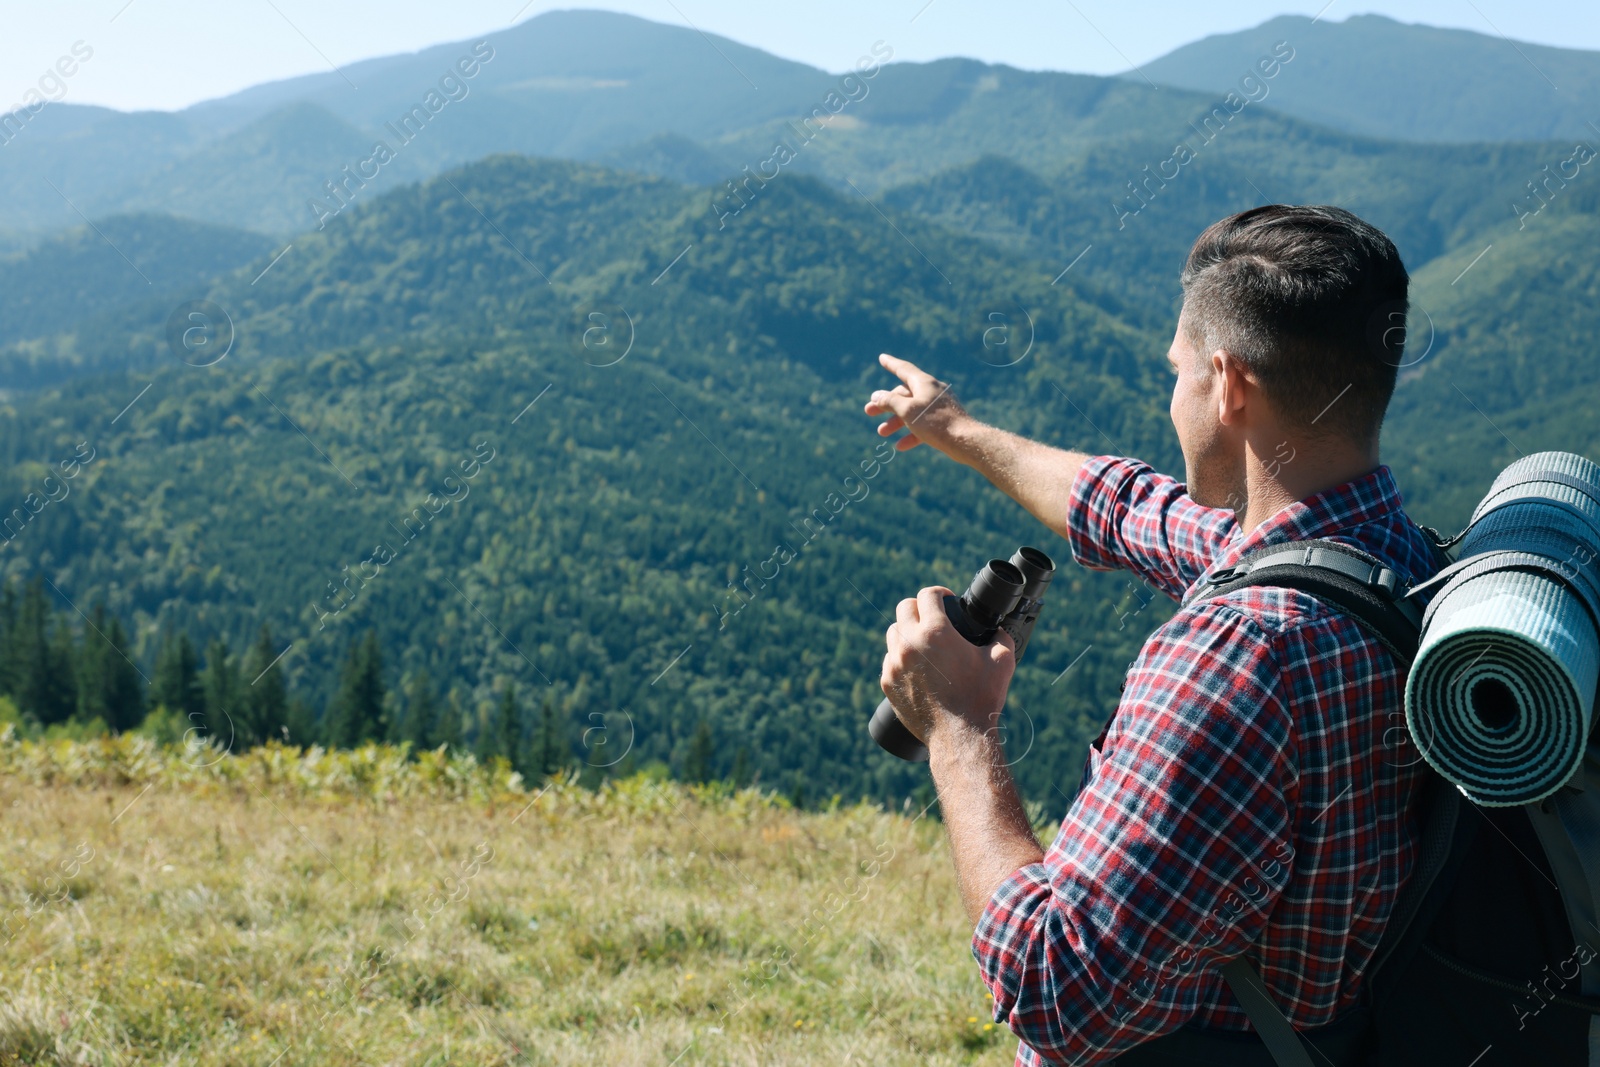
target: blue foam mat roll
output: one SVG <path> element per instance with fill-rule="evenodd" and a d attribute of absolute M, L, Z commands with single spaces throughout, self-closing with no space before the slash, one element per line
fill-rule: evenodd
<path fill-rule="evenodd" d="M 1544 569 L 1519 565 L 1515 556 L 1482 558 L 1483 570 L 1467 570 L 1448 581 L 1432 603 L 1405 694 L 1408 729 L 1424 758 L 1474 802 L 1490 807 L 1535 802 L 1556 792 L 1579 769 L 1594 721 L 1596 686 L 1600 676 L 1600 639 L 1593 608 L 1600 603 L 1600 466 L 1569 453 L 1539 453 L 1512 464 L 1495 481 L 1460 549 L 1461 561 L 1510 552 L 1530 554 Z M 1554 471 L 1565 480 L 1540 476 Z"/>

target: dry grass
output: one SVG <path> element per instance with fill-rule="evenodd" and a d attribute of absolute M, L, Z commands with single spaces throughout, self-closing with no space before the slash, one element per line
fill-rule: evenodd
<path fill-rule="evenodd" d="M 939 827 L 865 806 L 803 814 L 766 795 L 632 779 L 596 792 L 560 783 L 534 797 L 513 776 L 460 759 L 408 764 L 390 749 L 331 755 L 276 749 L 220 759 L 155 750 L 139 740 L 31 745 L 0 735 L 0 896 L 6 911 L 0 933 L 0 1064 L 653 1064 L 1010 1063 L 1015 1039 L 990 1026 Z"/>

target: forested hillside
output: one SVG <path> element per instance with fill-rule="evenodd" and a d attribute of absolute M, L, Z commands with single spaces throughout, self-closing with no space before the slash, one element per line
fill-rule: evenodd
<path fill-rule="evenodd" d="M 1075 293 L 973 240 L 905 219 L 899 234 L 874 211 L 800 176 L 774 186 L 732 227 L 719 233 L 694 190 L 576 165 L 503 157 L 391 195 L 311 239 L 253 286 L 248 268 L 208 294 L 233 315 L 237 340 L 227 358 L 207 368 L 177 365 L 156 322 L 75 341 L 84 359 L 132 358 L 138 373 L 83 378 L 8 414 L 17 496 L 46 473 L 25 460 L 70 454 L 83 438 L 96 450 L 64 502 L 48 507 L 12 541 L 12 568 L 43 567 L 74 604 L 102 602 L 131 625 L 135 657 L 153 660 L 165 630 L 246 647 L 264 622 L 291 649 L 277 668 L 320 706 L 330 700 L 347 647 L 374 629 L 398 696 L 424 671 L 468 710 L 468 739 L 512 682 L 533 706 L 551 696 L 578 759 L 603 722 L 613 751 L 632 738 L 631 764 L 658 758 L 681 770 L 701 722 L 714 740 L 712 774 L 755 776 L 796 793 L 898 795 L 921 777 L 872 749 L 861 724 L 876 699 L 882 633 L 897 598 L 932 578 L 960 586 L 982 560 L 1029 541 L 1066 557 L 1032 521 L 945 460 L 883 448 L 859 413 L 879 350 L 899 351 L 945 369 L 981 412 L 1084 447 L 1120 447 L 1166 459 L 1156 338 L 1122 325 Z M 1105 708 L 1136 637 L 1101 633 L 1149 596 L 1114 577 L 1065 574 L 1018 683 L 1019 717 L 1040 733 L 1021 770 L 1047 790 Z M 1089 645 L 1122 651 L 1075 668 L 1070 684 L 1049 684 Z M 992 331 L 991 312 L 1008 317 L 1016 355 Z M 590 311 L 612 315 L 603 341 Z"/>
<path fill-rule="evenodd" d="M 955 60 L 888 66 L 773 175 L 748 178 L 784 135 L 783 106 L 717 103 L 687 132 L 666 124 L 638 142 L 589 146 L 608 166 L 458 147 L 478 161 L 436 174 L 450 154 L 419 150 L 324 222 L 275 215 L 283 240 L 186 218 L 267 219 L 287 174 L 309 181 L 362 116 L 279 85 L 172 123 L 141 117 L 155 163 L 122 176 L 170 214 L 112 217 L 9 253 L 0 308 L 0 517 L 5 519 L 0 690 L 23 731 L 142 727 L 153 733 L 349 744 L 377 737 L 505 755 L 531 775 L 573 765 L 591 779 L 651 765 L 690 779 L 760 780 L 810 804 L 836 794 L 894 799 L 926 788 L 926 773 L 878 753 L 864 733 L 894 602 L 932 580 L 959 588 L 983 560 L 1031 542 L 1064 565 L 1013 691 L 1010 746 L 1028 796 L 1058 811 L 1141 639 L 1171 607 L 1134 581 L 1072 568 L 1065 546 L 968 470 L 923 450 L 895 454 L 860 413 L 887 350 L 947 378 L 979 416 L 1059 445 L 1139 456 L 1181 474 L 1168 418 L 1166 364 L 1183 253 L 1207 222 L 1264 201 L 1346 205 L 1392 233 L 1416 278 L 1409 353 L 1384 446 L 1418 520 L 1453 530 L 1506 461 L 1546 447 L 1600 455 L 1592 407 L 1600 196 L 1587 158 L 1567 143 L 1411 144 L 1338 133 L 1251 104 L 1217 118 L 1216 99 L 1114 79 L 1030 73 Z M 0 158 L 7 182 L 56 148 L 81 161 L 112 119 L 55 109 L 30 155 Z M 498 107 L 574 90 L 496 76 L 464 107 Z M 202 135 L 251 167 L 194 166 Z M 798 65 L 773 62 L 777 86 L 820 93 Z M 392 89 L 411 66 L 378 69 Z"/>
<path fill-rule="evenodd" d="M 1513 222 L 1481 235 L 1482 242 L 1426 265 L 1416 276 L 1416 302 L 1428 315 L 1417 322 L 1418 362 L 1407 369 L 1391 415 L 1388 452 L 1408 494 L 1452 525 L 1463 523 L 1485 491 L 1484 477 L 1523 455 L 1554 449 L 1600 457 L 1600 423 L 1595 413 L 1600 396 L 1600 352 L 1596 343 L 1600 303 L 1600 266 L 1594 254 L 1600 234 L 1600 189 L 1573 190 L 1570 201 L 1553 205 L 1521 229 Z"/>
<path fill-rule="evenodd" d="M 155 300 L 165 309 L 174 293 L 208 283 L 211 278 L 230 271 L 264 253 L 272 242 L 258 234 L 155 214 L 110 217 L 71 230 L 30 249 L 0 258 L 0 344 L 57 334 L 79 322 L 137 303 Z"/>

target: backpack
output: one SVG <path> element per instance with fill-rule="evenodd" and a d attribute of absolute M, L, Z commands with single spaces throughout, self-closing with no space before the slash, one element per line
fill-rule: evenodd
<path fill-rule="evenodd" d="M 1546 769 L 1546 780 L 1562 779 L 1534 802 L 1513 803 L 1518 782 L 1503 774 L 1462 786 L 1463 770 L 1442 745 L 1417 744 L 1427 762 L 1418 799 L 1421 848 L 1365 976 L 1359 1006 L 1325 1028 L 1297 1034 L 1245 955 L 1228 962 L 1220 971 L 1252 1023 L 1256 1035 L 1183 1028 L 1120 1055 L 1122 1067 L 1212 1063 L 1229 1067 L 1389 1067 L 1431 1063 L 1460 1067 L 1534 1063 L 1554 1067 L 1600 1067 L 1600 739 L 1592 701 L 1589 732 L 1572 740 L 1567 763 Z M 1347 545 L 1321 539 L 1269 546 L 1209 576 L 1184 598 L 1185 605 L 1251 585 L 1301 590 L 1361 624 L 1408 668 L 1407 723 L 1416 725 L 1413 665 L 1452 624 L 1437 613 L 1449 592 L 1455 605 L 1483 598 L 1460 592 L 1468 582 L 1517 581 L 1527 574 L 1568 595 L 1600 634 L 1600 570 L 1585 574 L 1555 547 L 1574 543 L 1593 545 L 1584 567 L 1600 552 L 1600 468 L 1568 453 L 1544 453 L 1518 461 L 1501 474 L 1463 532 L 1447 542 L 1426 527 L 1442 565 L 1438 575 L 1412 588 L 1378 558 Z M 1525 621 L 1511 616 L 1489 597 L 1474 610 L 1514 633 Z M 1550 486 L 1563 487 L 1583 505 L 1549 497 Z M 1425 612 L 1416 596 L 1432 587 L 1438 590 Z M 1447 550 L 1464 541 L 1459 561 Z"/>

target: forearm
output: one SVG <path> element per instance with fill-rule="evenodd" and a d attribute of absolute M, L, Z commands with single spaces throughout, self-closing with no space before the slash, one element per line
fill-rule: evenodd
<path fill-rule="evenodd" d="M 1068 504 L 1074 479 L 1089 454 L 1048 446 L 969 418 L 955 434 L 951 450 L 952 457 L 976 470 L 1055 533 L 1065 537 Z"/>
<path fill-rule="evenodd" d="M 978 923 L 996 889 L 1019 868 L 1044 858 L 1005 762 L 1004 748 L 991 731 L 980 731 L 977 727 L 951 716 L 932 731 L 928 739 L 930 764 L 950 842 L 960 893 L 971 923 Z"/>

